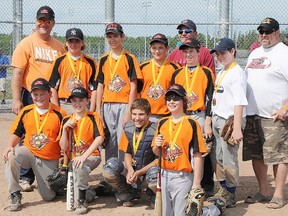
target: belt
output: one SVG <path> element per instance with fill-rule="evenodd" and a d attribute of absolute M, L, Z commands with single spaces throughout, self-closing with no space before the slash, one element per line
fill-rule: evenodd
<path fill-rule="evenodd" d="M 196 110 L 194 111 L 187 111 L 186 114 L 189 115 L 194 115 L 202 111 L 203 110 Z"/>
<path fill-rule="evenodd" d="M 69 103 L 70 105 L 71 101 L 69 99 L 65 98 L 60 98 L 59 101 L 65 103 Z"/>

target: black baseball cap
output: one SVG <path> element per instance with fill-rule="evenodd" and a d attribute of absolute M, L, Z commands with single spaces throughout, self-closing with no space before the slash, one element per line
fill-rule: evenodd
<path fill-rule="evenodd" d="M 210 51 L 211 54 L 217 51 L 219 52 L 223 52 L 230 49 L 234 48 L 235 50 L 235 43 L 229 38 L 221 38 L 219 42 L 217 43 L 216 44 L 215 48 Z"/>
<path fill-rule="evenodd" d="M 84 40 L 84 36 L 82 30 L 78 28 L 70 28 L 72 29 L 68 29 L 66 32 L 66 40 L 75 39 L 84 41 L 82 40 Z"/>
<path fill-rule="evenodd" d="M 122 26 L 118 23 L 114 23 L 116 22 L 112 23 L 108 23 L 106 26 L 105 30 L 105 34 L 110 33 L 118 34 L 122 34 L 124 33 L 123 30 Z"/>
<path fill-rule="evenodd" d="M 55 14 L 53 10 L 48 6 L 43 6 L 39 8 L 37 12 L 37 17 L 36 15 L 37 20 L 42 19 L 40 18 L 45 18 L 51 20 L 55 19 Z"/>
<path fill-rule="evenodd" d="M 156 34 L 152 37 L 151 43 L 150 41 L 150 45 L 154 42 L 160 42 L 166 45 L 167 47 L 168 45 L 168 40 L 167 38 L 164 34 L 158 33 Z"/>
<path fill-rule="evenodd" d="M 189 38 L 187 39 L 183 42 L 179 48 L 181 50 L 182 50 L 188 47 L 193 48 L 200 48 L 200 42 L 194 38 Z"/>
<path fill-rule="evenodd" d="M 40 89 L 46 91 L 50 91 L 50 85 L 48 81 L 46 79 L 42 78 L 38 78 L 32 82 L 31 87 L 31 92 L 36 89 Z"/>
<path fill-rule="evenodd" d="M 172 93 L 175 93 L 182 97 L 185 97 L 186 95 L 186 91 L 182 85 L 178 84 L 175 84 L 171 85 L 165 94 L 166 96 Z"/>
<path fill-rule="evenodd" d="M 197 30 L 196 25 L 193 21 L 189 19 L 186 19 L 182 21 L 181 22 L 177 27 L 177 29 L 180 29 L 182 25 L 183 26 L 184 26 L 190 29 L 192 29 L 196 32 Z"/>
<path fill-rule="evenodd" d="M 71 93 L 71 94 L 68 99 L 70 100 L 74 97 L 81 98 L 81 99 L 85 98 L 89 98 L 88 93 L 88 92 L 85 88 L 81 87 L 76 87 L 78 88 L 73 89 Z"/>
<path fill-rule="evenodd" d="M 279 25 L 278 21 L 273 18 L 268 18 L 270 17 L 263 19 L 257 29 L 258 30 L 259 30 L 263 27 L 264 27 L 270 30 L 277 30 L 279 29 Z"/>

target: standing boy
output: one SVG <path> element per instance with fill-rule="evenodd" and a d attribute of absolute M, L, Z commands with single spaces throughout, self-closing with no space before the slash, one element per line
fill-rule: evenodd
<path fill-rule="evenodd" d="M 156 165 L 156 157 L 152 151 L 151 145 L 156 129 L 156 124 L 149 121 L 149 117 L 151 113 L 151 108 L 147 99 L 139 98 L 132 103 L 130 110 L 132 119 L 125 125 L 124 130 L 119 147 L 119 149 L 125 152 L 124 160 L 124 164 L 117 158 L 110 158 L 103 167 L 103 175 L 105 179 L 113 188 L 117 189 L 116 200 L 123 203 L 123 206 L 129 207 L 135 205 L 132 201 L 133 199 L 138 197 L 141 192 L 141 187 L 148 187 L 146 191 L 147 195 L 150 196 L 151 204 L 154 208 L 155 200 L 155 194 L 157 179 L 158 168 Z"/>
<path fill-rule="evenodd" d="M 21 202 L 22 196 L 20 192 L 22 189 L 19 184 L 20 168 L 31 168 L 35 174 L 38 185 L 38 191 L 44 201 L 49 201 L 53 200 L 55 196 L 55 192 L 51 190 L 46 179 L 49 174 L 51 174 L 58 165 L 58 161 L 60 157 L 60 147 L 57 138 L 60 128 L 62 119 L 65 114 L 65 112 L 57 106 L 49 102 L 51 95 L 49 83 L 44 78 L 38 78 L 32 82 L 31 89 L 31 95 L 34 103 L 22 109 L 13 123 L 10 129 L 11 136 L 9 142 L 9 147 L 4 151 L 3 158 L 6 164 L 6 175 L 8 180 L 8 184 L 11 202 L 9 208 L 10 211 L 19 211 L 22 207 Z M 25 134 L 22 146 L 17 146 L 21 138 Z"/>
<path fill-rule="evenodd" d="M 143 89 L 139 92 L 141 92 L 141 98 L 144 98 L 148 100 L 151 106 L 151 113 L 150 120 L 154 122 L 158 122 L 163 116 L 170 114 L 165 104 L 164 94 L 171 85 L 171 78 L 173 73 L 179 66 L 166 58 L 167 53 L 169 49 L 167 36 L 159 33 L 153 36 L 150 44 L 150 48 L 153 59 L 152 59 L 141 64 L 140 67 L 142 73 L 143 79 Z"/>
<path fill-rule="evenodd" d="M 63 120 L 61 127 L 62 134 L 60 140 L 61 149 L 64 151 L 69 152 L 70 148 L 69 137 L 69 133 L 71 133 L 71 128 L 73 128 L 72 149 L 72 155 L 69 155 L 72 160 L 72 163 L 75 179 L 74 179 L 76 187 L 79 191 L 79 197 L 77 201 L 76 214 L 86 214 L 87 210 L 86 191 L 89 186 L 88 184 L 90 172 L 97 168 L 101 161 L 101 157 L 99 149 L 104 140 L 104 132 L 102 123 L 97 113 L 90 112 L 86 110 L 86 107 L 89 103 L 88 91 L 82 87 L 78 87 L 73 90 L 69 98 L 75 111 L 72 115 L 66 116 Z"/>
<path fill-rule="evenodd" d="M 118 147 L 124 126 L 130 119 L 130 108 L 132 103 L 136 97 L 137 93 L 137 78 L 140 78 L 141 74 L 139 65 L 134 55 L 130 54 L 128 51 L 124 50 L 122 44 L 125 37 L 122 26 L 116 22 L 107 24 L 105 32 L 108 43 L 111 48 L 111 51 L 100 58 L 97 67 L 97 79 L 98 85 L 97 89 L 96 110 L 100 116 L 102 110 L 103 113 L 103 120 L 110 133 L 110 140 L 105 150 L 105 157 L 106 161 L 112 157 L 118 157 Z M 119 153 L 119 157 L 123 161 L 124 157 L 124 153 Z"/>

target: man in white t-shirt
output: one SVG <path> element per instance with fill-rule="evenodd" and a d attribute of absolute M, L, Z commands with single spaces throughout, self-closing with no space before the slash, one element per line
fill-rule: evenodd
<path fill-rule="evenodd" d="M 245 203 L 270 202 L 266 207 L 275 209 L 283 207 L 284 203 L 284 191 L 288 170 L 288 126 L 287 128 L 288 119 L 287 115 L 288 111 L 288 47 L 283 44 L 280 40 L 280 35 L 279 24 L 274 18 L 264 18 L 261 22 L 257 29 L 259 32 L 259 39 L 261 46 L 253 51 L 249 56 L 245 71 L 247 76 L 247 98 L 249 104 L 247 108 L 247 121 L 244 133 L 243 161 L 252 160 L 252 164 L 259 186 L 259 192 L 246 198 Z M 275 189 L 272 200 L 269 194 L 267 173 L 268 165 L 273 165 L 273 169 L 275 178 Z"/>

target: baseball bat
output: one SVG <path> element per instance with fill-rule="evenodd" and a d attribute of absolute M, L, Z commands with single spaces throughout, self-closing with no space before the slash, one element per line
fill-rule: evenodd
<path fill-rule="evenodd" d="M 161 160 L 162 154 L 162 147 L 159 148 L 158 159 L 158 165 L 159 167 L 157 179 L 156 198 L 155 207 L 155 212 L 156 216 L 162 216 L 162 200 L 161 183 L 161 164 L 162 158 Z"/>
<path fill-rule="evenodd" d="M 70 160 L 69 165 L 68 178 L 67 182 L 66 199 L 66 210 L 69 211 L 73 211 L 74 209 L 74 182 L 73 173 L 72 156 L 72 151 L 73 145 L 72 140 L 73 130 L 71 127 L 69 136 L 70 152 Z"/>

